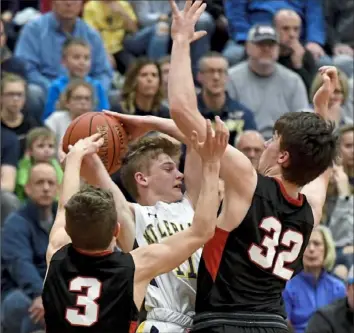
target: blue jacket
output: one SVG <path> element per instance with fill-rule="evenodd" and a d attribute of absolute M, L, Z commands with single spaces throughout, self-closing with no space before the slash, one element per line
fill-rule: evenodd
<path fill-rule="evenodd" d="M 62 64 L 62 47 L 68 36 L 61 30 L 58 22 L 53 12 L 49 12 L 29 22 L 22 29 L 16 44 L 15 55 L 25 60 L 27 67 L 28 79 L 30 83 L 34 83 L 40 86 L 47 92 L 51 82 L 61 75 L 68 74 L 65 68 Z M 94 79 L 100 81 L 107 93 L 110 88 L 113 76 L 113 71 L 99 33 L 88 25 L 81 19 L 77 17 L 72 36 L 83 39 L 90 45 L 91 51 L 91 68 L 88 75 Z"/>
<path fill-rule="evenodd" d="M 311 317 L 318 309 L 327 305 L 340 298 L 346 297 L 346 289 L 344 284 L 342 281 L 326 271 L 322 271 L 321 275 L 317 281 L 315 281 L 314 277 L 310 274 L 303 271 L 286 283 L 286 287 L 283 293 L 283 297 L 285 304 L 288 319 L 291 323 L 296 333 L 301 333 L 305 331 L 308 322 Z"/>
<path fill-rule="evenodd" d="M 6 296 L 7 292 L 16 289 L 20 289 L 26 293 L 32 299 L 42 294 L 42 287 L 46 272 L 46 252 L 49 241 L 49 233 L 41 227 L 39 223 L 39 214 L 38 207 L 32 202 L 28 202 L 21 208 L 8 216 L 3 227 L 2 238 L 2 251 L 1 255 L 2 263 L 2 272 L 1 289 L 3 298 Z M 53 203 L 53 216 L 55 216 L 57 205 Z"/>
<path fill-rule="evenodd" d="M 302 33 L 301 38 L 303 42 L 314 42 L 323 46 L 326 40 L 325 31 L 325 23 L 322 4 L 322 0 L 225 0 L 225 13 L 229 23 L 230 34 L 233 40 L 240 44 L 246 41 L 248 30 L 255 24 L 272 24 L 274 14 L 281 9 L 291 9 L 298 13 L 302 20 Z"/>
<path fill-rule="evenodd" d="M 69 83 L 70 79 L 68 75 L 64 75 L 53 81 L 49 88 L 45 109 L 42 119 L 43 121 L 49 117 L 56 109 L 56 104 L 58 101 L 61 94 L 65 89 Z M 101 111 L 104 109 L 109 109 L 109 103 L 107 95 L 103 87 L 100 82 L 88 76 L 84 79 L 88 83 L 93 87 L 95 95 L 94 97 L 96 110 Z"/>

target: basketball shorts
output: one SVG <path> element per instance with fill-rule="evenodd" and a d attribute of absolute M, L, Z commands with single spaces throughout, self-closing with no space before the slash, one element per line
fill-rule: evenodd
<path fill-rule="evenodd" d="M 192 318 L 186 315 L 172 311 L 167 309 L 155 308 L 147 313 L 146 320 L 140 324 L 138 328 L 136 333 L 188 333 L 192 325 Z"/>

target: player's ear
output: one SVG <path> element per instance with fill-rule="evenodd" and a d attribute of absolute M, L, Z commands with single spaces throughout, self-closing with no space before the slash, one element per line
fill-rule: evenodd
<path fill-rule="evenodd" d="M 281 165 L 283 167 L 288 167 L 290 163 L 290 156 L 288 152 L 287 151 L 283 151 L 281 152 L 280 152 L 278 157 L 278 161 L 277 161 L 279 165 Z"/>
<path fill-rule="evenodd" d="M 148 181 L 144 174 L 140 172 L 136 172 L 134 176 L 135 180 L 140 186 L 147 187 L 148 183 Z"/>

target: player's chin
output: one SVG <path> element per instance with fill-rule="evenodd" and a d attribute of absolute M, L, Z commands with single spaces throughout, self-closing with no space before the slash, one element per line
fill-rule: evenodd
<path fill-rule="evenodd" d="M 175 197 L 174 201 L 178 201 L 182 200 L 183 196 L 183 194 L 181 188 L 177 187 L 174 187 L 173 189 L 174 195 L 174 199 Z"/>

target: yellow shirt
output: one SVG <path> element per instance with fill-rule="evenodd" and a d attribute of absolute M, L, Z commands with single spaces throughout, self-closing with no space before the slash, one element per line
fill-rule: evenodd
<path fill-rule="evenodd" d="M 123 42 L 126 32 L 124 25 L 124 22 L 119 13 L 113 13 L 109 6 L 102 1 L 95 1 L 93 0 L 86 3 L 84 7 L 83 17 L 85 21 L 100 33 L 106 49 L 109 54 L 114 54 L 122 50 L 123 46 Z M 116 0 L 125 10 L 128 16 L 137 23 L 137 18 L 132 7 L 128 2 L 129 1 Z"/>

